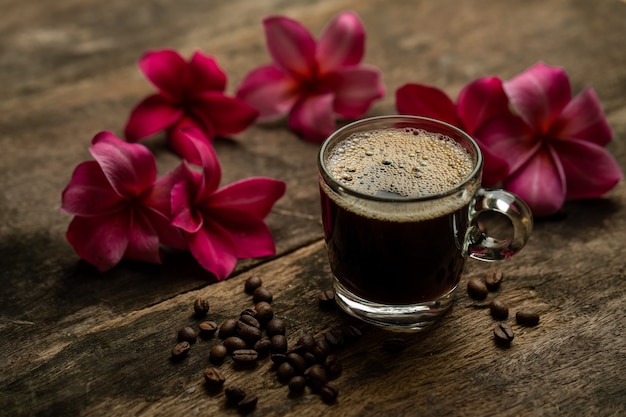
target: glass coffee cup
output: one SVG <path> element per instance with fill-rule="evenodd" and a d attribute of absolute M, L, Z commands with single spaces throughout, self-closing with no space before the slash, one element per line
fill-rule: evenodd
<path fill-rule="evenodd" d="M 319 181 L 325 241 L 338 305 L 348 313 L 363 320 L 392 330 L 419 331 L 436 321 L 449 309 L 468 257 L 486 261 L 500 261 L 513 256 L 526 244 L 533 227 L 532 215 L 527 205 L 515 195 L 502 190 L 481 188 L 483 157 L 477 143 L 463 131 L 443 122 L 415 116 L 380 116 L 356 121 L 337 130 L 326 139 L 319 152 Z M 479 221 L 484 215 L 501 217 L 506 220 L 508 233 L 491 237 Z"/>

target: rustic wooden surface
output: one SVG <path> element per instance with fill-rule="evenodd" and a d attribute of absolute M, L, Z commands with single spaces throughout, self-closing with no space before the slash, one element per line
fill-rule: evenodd
<path fill-rule="evenodd" d="M 225 407 L 223 393 L 207 393 L 202 376 L 213 340 L 197 343 L 186 360 L 175 364 L 168 360 L 177 328 L 198 322 L 191 315 L 194 298 L 208 297 L 215 321 L 234 316 L 252 304 L 242 290 L 245 278 L 258 273 L 274 293 L 276 313 L 287 320 L 290 343 L 307 330 L 319 334 L 351 319 L 336 311 L 319 310 L 315 293 L 330 285 L 318 209 L 315 158 L 317 147 L 297 139 L 283 125 L 253 127 L 238 136 L 215 143 L 227 183 L 255 174 L 285 179 L 289 190 L 267 219 L 277 242 L 278 255 L 269 259 L 241 261 L 230 279 L 218 284 L 189 257 L 170 254 L 162 267 L 125 262 L 104 275 L 79 260 L 63 237 L 70 218 L 59 211 L 61 193 L 77 163 L 89 158 L 87 148 L 94 133 L 106 129 L 121 135 L 129 110 L 153 89 L 136 68 L 136 61 L 146 49 L 172 47 L 188 56 L 196 48 L 214 56 L 229 75 L 229 94 L 249 70 L 268 61 L 260 21 L 268 14 L 284 14 L 302 21 L 315 35 L 334 14 L 349 9 L 360 14 L 368 34 L 366 60 L 382 69 L 389 93 L 371 109 L 370 115 L 394 113 L 394 90 L 409 80 L 437 85 L 455 96 L 462 85 L 482 75 L 513 76 L 538 61 L 567 68 L 575 92 L 592 83 L 600 97 L 616 136 L 609 148 L 626 170 L 626 2 L 618 0 L 484 0 L 448 1 L 330 0 L 266 1 L 168 0 L 132 1 L 58 0 L 54 2 L 0 0 L 0 291 L 0 415 L 12 416 L 139 415 L 143 416 L 236 415 L 238 411 Z M 568 203 L 561 219 L 538 222 L 527 247 L 512 261 L 501 264 L 506 279 L 498 293 L 490 295 L 508 301 L 513 312 L 524 305 L 538 308 L 542 323 L 533 329 L 512 325 L 517 336 L 509 350 L 497 347 L 490 336 L 494 323 L 482 302 L 472 301 L 461 288 L 455 305 L 438 326 L 423 334 L 407 336 L 408 346 L 400 355 L 386 353 L 380 348 L 389 333 L 364 325 L 362 340 L 339 353 L 345 370 L 335 382 L 341 391 L 337 402 L 329 406 L 311 393 L 291 399 L 266 360 L 250 371 L 234 370 L 229 363 L 222 365 L 229 385 L 241 385 L 260 398 L 254 415 L 455 416 L 617 416 L 626 414 L 626 280 L 624 250 L 626 243 L 626 184 L 622 181 L 609 195 L 599 200 Z M 158 137 L 145 142 L 156 153 L 160 171 L 166 171 L 180 162 Z M 471 277 L 480 277 L 490 266 L 471 261 L 460 288 Z"/>

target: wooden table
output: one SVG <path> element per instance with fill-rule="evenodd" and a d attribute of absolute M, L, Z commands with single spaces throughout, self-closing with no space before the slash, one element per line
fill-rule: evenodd
<path fill-rule="evenodd" d="M 0 414 L 10 416 L 140 415 L 145 416 L 206 415 L 237 415 L 237 410 L 226 406 L 223 392 L 207 392 L 203 378 L 213 340 L 197 342 L 186 359 L 174 364 L 169 357 L 179 328 L 199 322 L 191 316 L 193 300 L 203 296 L 211 301 L 210 317 L 219 322 L 251 306 L 250 296 L 243 292 L 244 280 L 256 273 L 274 293 L 274 310 L 288 322 L 287 337 L 292 344 L 307 331 L 321 338 L 325 332 L 353 320 L 336 310 L 319 309 L 316 292 L 331 286 L 319 214 L 315 159 L 318 146 L 299 140 L 284 125 L 255 126 L 215 145 L 223 167 L 223 184 L 258 174 L 286 180 L 289 189 L 267 219 L 278 248 L 275 258 L 241 261 L 229 280 L 218 283 L 187 255 L 168 254 L 162 266 L 125 262 L 103 275 L 79 259 L 63 237 L 71 217 L 60 212 L 61 193 L 77 163 L 90 158 L 87 149 L 94 134 L 105 129 L 121 135 L 129 110 L 152 90 L 135 65 L 146 49 L 173 47 L 188 57 L 195 48 L 214 56 L 229 75 L 228 93 L 232 93 L 249 70 L 268 61 L 261 24 L 262 17 L 280 13 L 298 19 L 316 35 L 330 18 L 342 10 L 356 10 L 368 31 L 366 61 L 383 70 L 388 95 L 372 107 L 370 115 L 394 113 L 394 90 L 407 81 L 437 85 L 454 97 L 464 84 L 484 74 L 509 78 L 539 61 L 566 67 L 576 93 L 591 83 L 600 97 L 616 136 L 609 148 L 626 170 L 626 2 L 615 0 L 500 1 L 496 0 L 441 1 L 338 0 L 258 1 L 232 0 L 127 1 L 61 0 L 53 2 L 0 0 L 0 60 Z M 499 265 L 506 276 L 500 290 L 481 303 L 469 298 L 463 288 L 468 278 L 481 277 L 492 266 L 470 261 L 453 308 L 437 326 L 424 334 L 404 335 L 407 347 L 399 354 L 381 349 L 389 333 L 360 323 L 362 339 L 337 351 L 344 370 L 334 383 L 340 390 L 336 403 L 327 405 L 314 393 L 291 397 L 266 358 L 251 370 L 236 370 L 228 360 L 221 366 L 228 386 L 239 385 L 259 397 L 254 415 L 455 416 L 617 416 L 626 414 L 626 279 L 624 249 L 626 242 L 626 185 L 623 181 L 603 199 L 568 203 L 560 220 L 538 221 L 527 247 L 515 258 Z M 495 296 L 508 302 L 513 312 L 524 306 L 536 308 L 542 316 L 538 327 L 524 328 L 509 320 L 517 336 L 508 350 L 495 346 L 486 303 Z M 145 142 L 157 156 L 160 171 L 168 170 L 180 163 L 159 135 Z"/>

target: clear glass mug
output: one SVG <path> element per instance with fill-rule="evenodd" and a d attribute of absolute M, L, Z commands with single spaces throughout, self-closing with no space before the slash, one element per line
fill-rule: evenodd
<path fill-rule="evenodd" d="M 489 261 L 508 259 L 524 247 L 532 231 L 533 219 L 528 206 L 516 196 L 503 190 L 484 189 L 480 187 L 483 161 L 481 152 L 475 141 L 463 131 L 440 121 L 414 116 L 380 116 L 356 121 L 337 130 L 327 138 L 320 148 L 318 163 L 322 217 L 328 257 L 333 275 L 337 303 L 346 312 L 365 321 L 393 330 L 418 331 L 438 320 L 449 308 L 468 257 Z M 504 238 L 488 235 L 478 219 L 485 214 L 503 216 L 507 220 L 509 232 Z"/>

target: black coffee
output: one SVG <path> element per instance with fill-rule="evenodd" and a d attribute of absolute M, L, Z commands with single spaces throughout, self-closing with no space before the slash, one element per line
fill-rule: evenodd
<path fill-rule="evenodd" d="M 468 208 L 471 192 L 438 198 L 432 201 L 406 202 L 412 199 L 441 194 L 455 188 L 469 177 L 475 165 L 468 152 L 450 138 L 416 129 L 385 129 L 354 134 L 332 148 L 325 161 L 326 169 L 341 186 L 365 195 L 387 198 L 386 202 L 339 195 L 322 181 L 321 186 L 322 213 L 331 268 L 340 283 L 351 292 L 368 300 L 388 304 L 411 304 L 435 299 L 448 293 L 457 285 L 465 262 L 460 246 L 467 228 Z"/>

